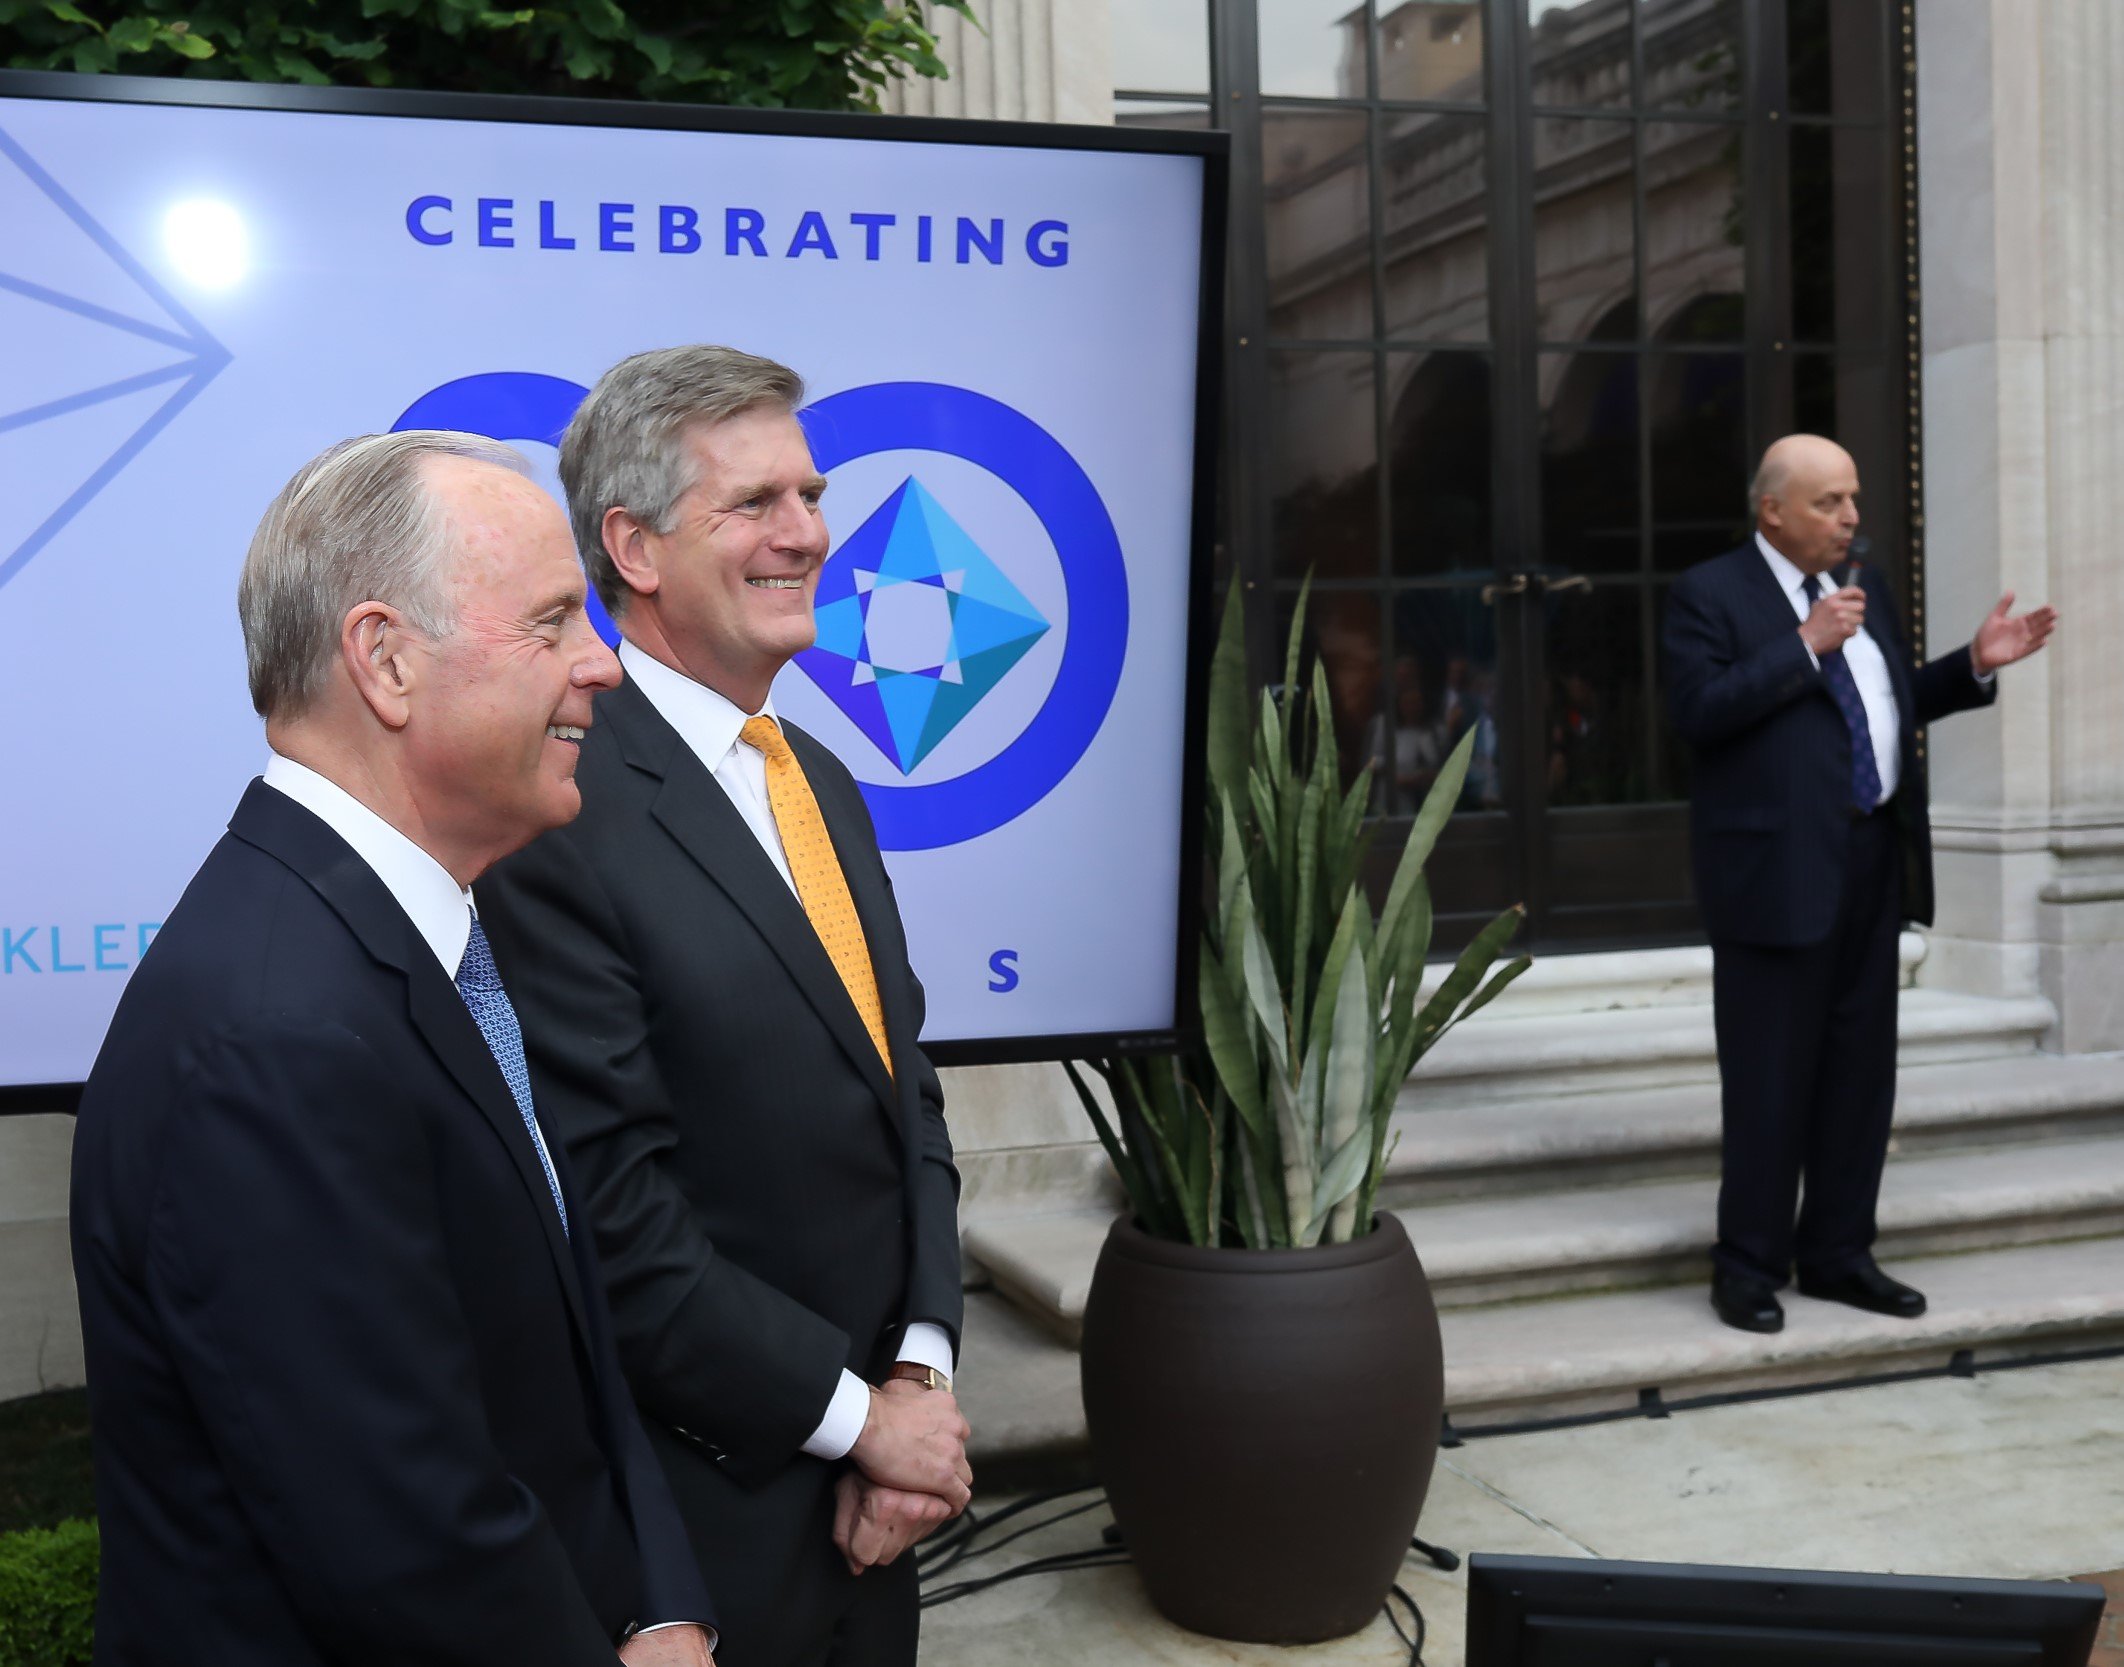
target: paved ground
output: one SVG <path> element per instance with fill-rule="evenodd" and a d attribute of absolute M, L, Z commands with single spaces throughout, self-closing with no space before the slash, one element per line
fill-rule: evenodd
<path fill-rule="evenodd" d="M 1443 1455 L 1419 1531 L 1452 1549 L 1934 1574 L 2045 1578 L 2119 1569 L 2124 1552 L 2124 1358 L 1848 1390 L 1575 1429 L 1479 1439 Z M 1408 1662 L 1408 1653 L 1383 1620 L 1349 1641 L 1295 1650 L 1228 1644 L 1180 1632 L 1151 1611 L 1127 1567 L 1032 1575 L 930 1610 L 925 1619 L 922 1667 L 1042 1667 L 1111 1662 L 1381 1667 Z M 1402 1582 L 1419 1597 L 1431 1630 L 1426 1667 L 1462 1667 L 1462 1582 L 1412 1560 Z M 1108 1517 L 1102 1507 L 968 1562 L 950 1578 L 996 1572 L 1027 1559 L 1093 1545 Z"/>

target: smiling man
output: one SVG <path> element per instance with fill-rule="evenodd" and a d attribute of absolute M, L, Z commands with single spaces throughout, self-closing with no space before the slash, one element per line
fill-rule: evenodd
<path fill-rule="evenodd" d="M 622 1378 L 589 1234 L 527 1082 L 518 1027 L 466 889 L 493 860 L 576 815 L 578 748 L 619 668 L 585 619 L 583 580 L 560 512 L 509 450 L 465 435 L 413 432 L 347 441 L 301 469 L 266 512 L 245 563 L 238 599 L 253 692 L 272 756 L 131 979 L 82 1098 L 74 1151 L 72 1237 L 90 1385 L 102 1558 L 94 1654 L 98 1664 L 512 1663 L 512 1667 L 712 1667 L 709 1598 Z"/>
<path fill-rule="evenodd" d="M 1931 847 L 1921 730 L 1934 719 L 1995 700 L 1997 671 L 2041 649 L 2057 622 L 2048 606 L 2015 618 L 2009 592 L 1983 621 L 1972 641 L 1922 665 L 1914 662 L 1883 573 L 1850 559 L 1860 519 L 1858 471 L 1848 452 L 1822 436 L 1792 434 L 1768 448 L 1749 493 L 1757 530 L 1747 545 L 1690 569 L 1673 586 L 1663 626 L 1664 671 L 1672 722 L 1692 750 L 1691 839 L 1698 900 L 1714 953 L 1714 1019 L 1722 1098 L 1722 1168 L 1711 1302 L 1720 1319 L 1740 1330 L 1778 1332 L 1785 1320 L 1776 1292 L 1795 1270 L 1802 1294 L 1908 1320 L 1926 1311 L 1923 1294 L 1883 1273 L 1871 1254 L 1895 1093 L 1899 927 L 1933 919 Z"/>
<path fill-rule="evenodd" d="M 601 696 L 581 764 L 585 815 L 499 866 L 479 890 L 503 969 L 524 1011 L 537 1099 L 570 1147 L 608 1269 L 623 1361 L 722 1609 L 733 1667 L 912 1667 L 919 1618 L 911 1545 L 967 1502 L 966 1428 L 950 1389 L 961 1309 L 955 1172 L 937 1077 L 917 1045 L 923 1006 L 876 838 L 854 780 L 821 745 L 775 713 L 770 688 L 784 664 L 814 641 L 812 598 L 829 547 L 820 477 L 796 414 L 803 386 L 787 367 L 723 347 L 689 347 L 642 354 L 606 373 L 569 426 L 560 454 L 579 550 L 622 634 L 626 685 Z"/>

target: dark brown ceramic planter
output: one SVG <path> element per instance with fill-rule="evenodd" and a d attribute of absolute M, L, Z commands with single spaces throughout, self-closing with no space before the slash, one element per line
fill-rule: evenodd
<path fill-rule="evenodd" d="M 1080 1366 L 1093 1455 L 1150 1600 L 1169 1619 L 1196 1632 L 1250 1642 L 1307 1643 L 1352 1634 L 1378 1615 L 1415 1530 L 1435 1463 L 1444 1393 L 1437 1313 L 1421 1265 L 1399 1221 L 1381 1214 L 1375 1231 L 1352 1243 L 1294 1251 L 1210 1250 L 1150 1238 L 1125 1218 L 1116 1222 L 1102 1249 L 1087 1301 Z"/>

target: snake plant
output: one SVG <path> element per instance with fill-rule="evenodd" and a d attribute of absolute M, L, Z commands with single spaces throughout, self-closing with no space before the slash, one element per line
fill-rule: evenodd
<path fill-rule="evenodd" d="M 1324 671 L 1316 658 L 1300 682 L 1306 599 L 1301 593 L 1289 636 L 1282 685 L 1248 700 L 1241 607 L 1236 586 L 1226 607 L 1210 680 L 1204 926 L 1198 974 L 1199 1038 L 1175 1056 L 1088 1061 L 1107 1087 L 1111 1110 L 1073 1063 L 1066 1067 L 1143 1227 L 1152 1234 L 1201 1245 L 1282 1248 L 1341 1242 L 1370 1231 L 1399 1089 L 1418 1060 L 1454 1024 L 1490 1001 L 1530 964 L 1523 955 L 1491 971 L 1524 915 L 1517 905 L 1491 920 L 1419 1006 L 1434 917 L 1423 866 L 1460 793 L 1475 736 L 1465 735 L 1440 772 L 1412 826 L 1376 920 L 1361 885 L 1371 784 L 1369 767 L 1343 789 Z"/>

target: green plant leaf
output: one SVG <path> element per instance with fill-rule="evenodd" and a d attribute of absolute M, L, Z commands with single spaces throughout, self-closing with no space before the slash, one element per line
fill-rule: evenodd
<path fill-rule="evenodd" d="M 1240 585 L 1234 584 L 1227 593 L 1219 634 L 1211 659 L 1208 684 L 1206 765 L 1210 786 L 1228 798 L 1236 799 L 1242 792 L 1250 751 L 1243 615 Z"/>
<path fill-rule="evenodd" d="M 1303 640 L 1313 573 L 1309 567 L 1295 599 L 1292 618 L 1287 638 L 1282 681 L 1280 686 L 1284 716 L 1294 719 L 1298 692 Z"/>
<path fill-rule="evenodd" d="M 1452 969 L 1417 1016 L 1415 1023 L 1416 1058 L 1421 1056 L 1449 1026 L 1461 1006 L 1476 989 L 1482 977 L 1524 919 L 1524 905 L 1513 905 L 1494 918 L 1464 950 Z"/>
<path fill-rule="evenodd" d="M 1198 980 L 1198 1003 L 1203 1023 L 1203 1041 L 1220 1085 L 1231 1099 L 1242 1121 L 1258 1134 L 1263 1128 L 1260 1060 L 1253 1042 L 1246 1006 L 1234 992 L 1229 971 L 1205 940 Z"/>
<path fill-rule="evenodd" d="M 1317 1244 L 1331 1216 L 1339 1205 L 1352 1200 L 1361 1187 L 1371 1156 L 1371 1137 L 1369 1129 L 1361 1128 L 1352 1133 L 1324 1164 L 1313 1200 L 1313 1210 L 1296 1242 L 1302 1246 Z"/>
<path fill-rule="evenodd" d="M 1262 1035 L 1275 1079 L 1287 1077 L 1291 1042 L 1272 959 L 1260 929 L 1258 917 L 1248 915 L 1240 947 L 1243 978 L 1247 996 Z"/>
<path fill-rule="evenodd" d="M 1080 1074 L 1075 1061 L 1063 1060 L 1063 1068 L 1076 1091 L 1099 1140 L 1122 1183 L 1133 1212 L 1147 1231 L 1171 1238 L 1184 1225 L 1170 1220 L 1165 1211 L 1162 1198 L 1149 1187 L 1135 1158 L 1122 1143 L 1093 1091 Z"/>

